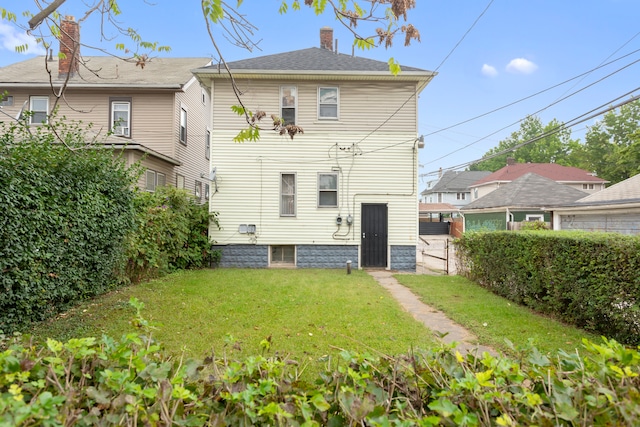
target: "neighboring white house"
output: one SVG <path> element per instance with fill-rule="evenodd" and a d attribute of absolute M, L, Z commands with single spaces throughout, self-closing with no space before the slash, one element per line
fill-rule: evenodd
<path fill-rule="evenodd" d="M 597 193 L 585 197 L 571 204 L 553 209 L 553 222 L 555 230 L 576 230 L 614 232 L 636 235 L 640 234 L 640 173 Z"/>
<path fill-rule="evenodd" d="M 229 108 L 238 103 L 225 67 L 209 66 L 193 71 L 202 84 L 211 87 L 213 128 L 210 169 L 215 170 L 215 192 L 211 195 L 210 210 L 218 213 L 220 229 L 212 225 L 209 234 L 222 253 L 221 266 L 255 267 L 342 268 L 351 260 L 354 268 L 374 267 L 415 272 L 418 217 L 417 161 L 418 157 L 418 96 L 435 74 L 430 71 L 404 66 L 397 77 L 391 74 L 387 63 L 333 52 L 333 30 L 325 27 L 320 30 L 321 47 L 300 50 L 227 63 L 247 109 L 281 117 L 305 130 L 291 138 L 271 131 L 271 118 L 263 119 L 260 141 L 237 143 L 232 140 L 248 123 Z"/>
<path fill-rule="evenodd" d="M 489 171 L 446 171 L 439 179 L 427 182 L 427 187 L 421 194 L 421 201 L 424 203 L 447 203 L 459 208 L 468 204 L 471 200 L 471 191 L 469 186 L 492 173 Z"/>

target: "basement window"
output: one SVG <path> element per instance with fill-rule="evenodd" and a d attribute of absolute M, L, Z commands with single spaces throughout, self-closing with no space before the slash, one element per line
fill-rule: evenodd
<path fill-rule="evenodd" d="M 270 265 L 273 266 L 281 266 L 279 267 L 287 266 L 291 267 L 295 266 L 295 245 L 274 245 L 270 247 Z"/>

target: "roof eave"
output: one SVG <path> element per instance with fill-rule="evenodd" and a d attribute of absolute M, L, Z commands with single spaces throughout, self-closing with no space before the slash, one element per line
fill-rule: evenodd
<path fill-rule="evenodd" d="M 72 89 L 76 88 L 79 89 L 125 89 L 148 90 L 158 90 L 177 91 L 182 90 L 183 86 L 182 84 L 161 85 L 155 84 L 103 84 L 85 83 L 79 84 L 70 83 L 66 86 Z M 42 83 L 10 83 L 3 82 L 1 86 L 8 88 L 30 88 L 39 89 L 44 88 L 48 89 L 52 87 L 61 87 L 63 83 L 53 83 L 53 86 L 50 82 Z"/>

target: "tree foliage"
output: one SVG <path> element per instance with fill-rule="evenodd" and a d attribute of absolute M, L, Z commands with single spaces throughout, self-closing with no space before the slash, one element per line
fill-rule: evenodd
<path fill-rule="evenodd" d="M 519 163 L 555 163 L 571 167 L 574 163 L 573 154 L 579 145 L 579 141 L 571 138 L 571 130 L 562 128 L 562 124 L 555 119 L 545 125 L 538 116 L 529 116 L 521 122 L 520 129 L 499 142 L 498 146 L 491 149 L 483 156 L 483 160 L 471 166 L 469 170 L 486 170 L 494 172 L 505 166 L 508 158 L 513 158 Z M 528 142 L 538 138 L 533 142 Z"/>

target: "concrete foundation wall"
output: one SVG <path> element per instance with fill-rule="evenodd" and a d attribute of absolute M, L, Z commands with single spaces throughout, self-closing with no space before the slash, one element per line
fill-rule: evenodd
<path fill-rule="evenodd" d="M 358 246 L 352 245 L 299 245 L 296 247 L 297 257 L 297 262 L 296 264 L 298 268 L 346 268 L 346 261 L 351 260 L 353 269 L 357 268 L 358 264 Z"/>
<path fill-rule="evenodd" d="M 390 267 L 392 270 L 416 272 L 416 245 L 413 246 L 391 246 L 391 254 Z"/>

